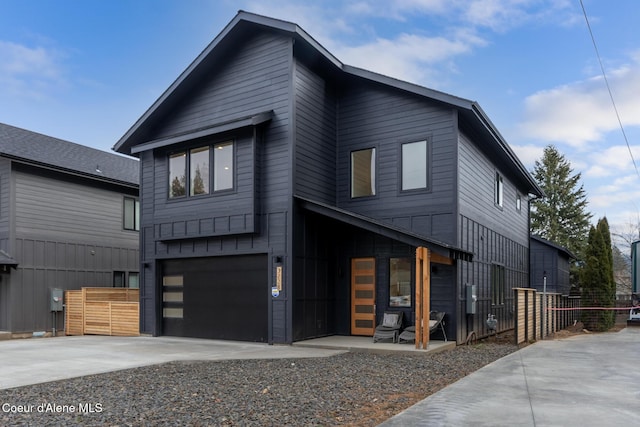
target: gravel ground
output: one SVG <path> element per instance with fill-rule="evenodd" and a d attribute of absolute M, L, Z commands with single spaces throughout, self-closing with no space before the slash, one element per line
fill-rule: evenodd
<path fill-rule="evenodd" d="M 452 350 L 434 354 L 395 354 L 348 353 L 326 358 L 266 360 L 243 360 L 192 362 L 176 362 L 5 390 L 0 390 L 0 425 L 66 426 L 75 425 L 98 426 L 160 426 L 164 425 L 215 426 L 326 426 L 341 425 L 374 426 L 440 389 L 489 363 L 517 350 L 514 344 L 489 341 L 471 346 L 459 346 Z"/>

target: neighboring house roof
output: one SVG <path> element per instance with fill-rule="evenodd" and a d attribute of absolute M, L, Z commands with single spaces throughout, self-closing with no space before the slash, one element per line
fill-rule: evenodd
<path fill-rule="evenodd" d="M 572 259 L 578 259 L 573 253 L 566 248 L 562 246 L 556 244 L 548 240 L 536 235 L 530 235 L 531 239 L 536 241 L 540 243 L 553 248 L 564 254 L 567 258 Z"/>
<path fill-rule="evenodd" d="M 243 11 L 239 11 L 237 15 L 142 116 L 134 124 L 115 145 L 112 149 L 125 154 L 132 154 L 132 146 L 147 142 L 157 122 L 187 93 L 216 61 L 231 51 L 246 39 L 246 35 L 261 29 L 285 33 L 296 39 L 296 46 L 303 45 L 307 50 L 306 54 L 322 59 L 330 71 L 337 72 L 343 77 L 352 76 L 392 87 L 442 103 L 457 110 L 460 115 L 474 131 L 493 143 L 483 146 L 495 159 L 497 164 L 512 171 L 517 180 L 529 193 L 540 196 L 545 194 L 477 103 L 469 100 L 344 64 L 336 58 L 296 24 Z"/>
<path fill-rule="evenodd" d="M 7 267 L 11 267 L 16 268 L 18 264 L 13 258 L 11 258 L 13 257 L 3 250 L 0 249 L 0 266 L 3 267 L 4 271 L 6 271 Z"/>
<path fill-rule="evenodd" d="M 81 145 L 5 124 L 0 123 L 0 156 L 9 158 L 26 163 L 104 181 L 112 182 L 131 187 L 138 187 L 139 181 L 139 162 L 135 159 Z"/>

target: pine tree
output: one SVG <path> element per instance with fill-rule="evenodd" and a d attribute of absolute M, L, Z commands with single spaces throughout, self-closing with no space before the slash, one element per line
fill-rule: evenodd
<path fill-rule="evenodd" d="M 583 186 L 580 183 L 581 173 L 573 174 L 570 164 L 565 158 L 553 145 L 545 147 L 542 159 L 535 162 L 533 175 L 547 196 L 539 199 L 532 200 L 531 225 L 531 232 L 568 249 L 581 259 L 586 244 L 592 214 L 586 210 L 588 204 Z"/>
<path fill-rule="evenodd" d="M 604 218 L 599 221 L 597 227 L 591 226 L 589 233 L 587 245 L 584 252 L 584 266 L 581 272 L 582 302 L 582 307 L 613 307 L 615 302 L 615 284 L 613 280 L 613 256 L 611 246 L 611 239 L 607 220 Z M 615 315 L 614 311 L 598 310 L 583 310 L 583 321 L 586 329 L 597 331 L 605 331 L 611 328 L 615 322 Z"/>

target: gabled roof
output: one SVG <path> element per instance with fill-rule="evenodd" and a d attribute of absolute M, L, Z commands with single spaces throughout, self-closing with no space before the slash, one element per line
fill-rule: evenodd
<path fill-rule="evenodd" d="M 457 110 L 463 120 L 476 132 L 484 138 L 493 142 L 490 147 L 485 147 L 496 159 L 496 163 L 512 172 L 520 185 L 527 188 L 527 192 L 541 197 L 544 193 L 486 115 L 477 102 L 469 100 L 355 67 L 343 64 L 327 50 L 295 23 L 285 21 L 243 11 L 239 11 L 232 20 L 135 123 L 120 139 L 114 146 L 113 150 L 126 154 L 132 154 L 132 146 L 147 142 L 156 122 L 170 109 L 174 102 L 178 102 L 183 94 L 187 93 L 205 73 L 207 68 L 225 53 L 236 48 L 245 39 L 247 34 L 260 30 L 280 32 L 294 38 L 297 46 L 303 45 L 308 54 L 321 58 L 328 68 L 344 78 L 348 76 L 367 80 L 431 99 Z"/>
<path fill-rule="evenodd" d="M 139 182 L 139 162 L 134 159 L 111 153 L 8 125 L 0 123 L 0 156 L 10 158 L 17 161 L 103 181 L 112 182 L 131 187 L 137 187 Z"/>
<path fill-rule="evenodd" d="M 574 259 L 578 259 L 573 253 L 566 248 L 541 237 L 536 235 L 531 235 L 530 238 L 535 241 L 547 246 L 555 249 L 559 252 L 564 254 L 567 258 Z"/>

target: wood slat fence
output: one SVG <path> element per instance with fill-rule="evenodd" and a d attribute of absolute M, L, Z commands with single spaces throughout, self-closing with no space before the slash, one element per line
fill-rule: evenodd
<path fill-rule="evenodd" d="M 65 296 L 66 309 L 65 314 L 65 335 L 83 335 L 88 334 L 118 336 L 139 336 L 139 290 L 124 288 L 105 288 L 87 287 L 80 290 L 66 291 Z"/>
<path fill-rule="evenodd" d="M 567 327 L 580 320 L 581 313 L 579 309 L 581 302 L 581 298 L 552 293 L 546 293 L 547 302 L 545 307 L 550 308 L 575 309 L 573 310 L 546 310 L 546 317 L 543 321 L 544 294 L 531 288 L 514 288 L 515 324 L 515 343 L 519 344 L 538 340 Z"/>

